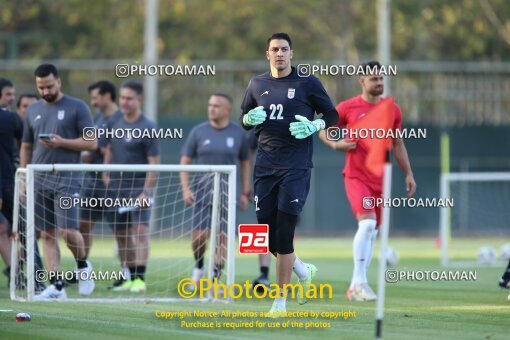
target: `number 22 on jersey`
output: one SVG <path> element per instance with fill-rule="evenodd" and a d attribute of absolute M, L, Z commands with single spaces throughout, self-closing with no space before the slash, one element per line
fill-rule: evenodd
<path fill-rule="evenodd" d="M 281 104 L 271 104 L 269 108 L 271 111 L 269 118 L 273 120 L 280 120 L 284 119 L 283 115 L 283 105 Z"/>

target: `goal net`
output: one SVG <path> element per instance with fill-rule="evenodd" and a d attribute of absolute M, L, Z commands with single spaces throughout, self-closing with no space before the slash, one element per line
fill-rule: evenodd
<path fill-rule="evenodd" d="M 502 245 L 509 242 L 508 234 L 510 223 L 510 209 L 508 205 L 508 200 L 510 192 L 510 172 L 479 172 L 475 173 L 449 173 L 441 175 L 441 198 L 453 198 L 453 207 L 440 209 L 440 226 L 439 234 L 441 245 L 441 262 L 442 266 L 465 267 L 487 265 L 502 266 L 503 260 L 500 250 Z"/>
<path fill-rule="evenodd" d="M 216 279 L 228 289 L 234 282 L 236 191 L 236 168 L 231 165 L 110 165 L 56 164 L 52 165 L 32 165 L 17 171 L 13 228 L 10 295 L 13 300 L 34 301 L 44 288 L 50 285 L 49 278 L 56 273 L 48 262 L 51 246 L 55 239 L 60 248 L 61 264 L 58 272 L 63 280 L 68 301 L 112 302 L 117 301 L 165 301 L 172 302 L 217 300 L 228 303 L 221 293 L 214 297 L 211 289 L 193 289 L 190 279 L 196 263 L 192 249 L 192 236 L 205 231 L 205 248 L 202 278 Z M 90 241 L 88 259 L 92 265 L 95 288 L 91 295 L 80 296 L 76 279 L 76 262 L 61 233 L 50 233 L 55 224 L 59 227 L 79 226 L 84 239 Z M 113 282 L 120 279 L 132 279 L 128 270 L 135 268 L 138 275 L 143 265 L 146 290 L 112 289 Z M 183 174 L 187 178 L 194 197 L 194 202 L 185 202 L 181 180 Z M 144 190 L 144 181 L 150 172 L 156 179 L 153 191 Z M 103 187 L 103 172 L 109 175 L 108 187 Z"/>

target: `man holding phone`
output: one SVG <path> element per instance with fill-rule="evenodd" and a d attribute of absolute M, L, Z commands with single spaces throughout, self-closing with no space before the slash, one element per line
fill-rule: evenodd
<path fill-rule="evenodd" d="M 31 163 L 35 164 L 80 163 L 80 151 L 97 149 L 97 140 L 85 140 L 82 136 L 83 128 L 93 126 L 92 116 L 86 104 L 82 101 L 64 94 L 60 91 L 61 83 L 56 67 L 50 64 L 42 64 L 35 70 L 36 86 L 42 99 L 29 107 L 26 116 L 20 158 L 20 167 L 24 168 Z M 49 274 L 51 284 L 40 295 L 36 295 L 36 299 L 45 300 L 65 299 L 66 295 L 60 270 L 60 251 L 57 238 L 59 232 L 75 258 L 78 272 L 92 272 L 92 266 L 86 258 L 83 237 L 79 230 L 79 206 L 62 206 L 63 199 L 79 196 L 82 179 L 82 172 L 60 171 L 58 172 L 39 172 L 35 174 L 34 185 L 35 202 L 34 206 L 35 220 L 35 227 L 40 230 L 43 241 L 45 264 Z M 94 282 L 90 275 L 79 275 L 79 295 L 90 295 L 94 288 Z"/>
<path fill-rule="evenodd" d="M 40 140 L 41 139 L 43 141 L 51 142 L 51 136 L 52 138 L 51 134 L 44 133 L 40 133 L 38 136 Z"/>

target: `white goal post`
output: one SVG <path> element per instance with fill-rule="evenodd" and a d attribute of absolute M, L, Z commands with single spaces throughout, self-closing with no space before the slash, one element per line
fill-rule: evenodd
<path fill-rule="evenodd" d="M 501 230 L 496 228 L 490 229 L 495 226 L 500 228 L 510 222 L 510 209 L 504 206 L 500 199 L 510 195 L 510 172 L 473 172 L 469 173 L 445 173 L 441 175 L 440 184 L 440 198 L 454 198 L 454 208 L 444 207 L 440 209 L 439 233 L 441 248 L 441 266 L 476 266 L 476 257 L 471 257 L 466 261 L 460 262 L 452 259 L 451 248 L 453 239 L 452 234 L 452 220 L 464 227 L 464 236 L 476 239 L 486 236 L 493 238 L 502 236 L 494 231 L 490 234 L 491 230 Z M 473 212 L 473 207 L 480 206 L 479 211 Z M 486 227 L 488 228 L 477 233 L 473 231 Z M 478 221 L 469 221 L 474 215 Z M 455 218 L 451 215 L 456 208 Z M 487 235 L 479 235 L 483 231 Z M 458 218 L 464 220 L 459 222 Z M 472 201 L 477 198 L 477 202 Z"/>
<path fill-rule="evenodd" d="M 147 265 L 147 290 L 144 294 L 114 293 L 106 290 L 106 283 L 102 286 L 96 282 L 96 289 L 90 296 L 80 297 L 72 285 L 67 286 L 67 301 L 102 302 L 143 301 L 176 302 L 198 301 L 203 302 L 212 301 L 231 302 L 231 299 L 214 299 L 210 289 L 205 297 L 186 299 L 175 293 L 177 281 L 190 277 L 195 263 L 191 249 L 191 233 L 195 228 L 196 214 L 203 216 L 204 212 L 197 213 L 193 203 L 190 207 L 183 202 L 180 173 L 188 173 L 190 184 L 209 183 L 204 201 L 208 208 L 209 236 L 205 256 L 204 277 L 212 280 L 218 256 L 222 256 L 222 271 L 221 282 L 228 288 L 235 282 L 236 224 L 236 165 L 184 165 L 76 164 L 33 164 L 16 171 L 13 222 L 13 231 L 11 259 L 10 299 L 21 301 L 34 301 L 36 282 L 34 252 L 37 245 L 36 235 L 37 231 L 36 226 L 41 223 L 37 214 L 36 182 L 43 176 L 51 176 L 57 174 L 83 173 L 84 178 L 86 174 L 106 172 L 120 174 L 119 184 L 129 174 L 153 172 L 158 174 L 151 205 L 150 230 L 151 253 Z M 95 271 L 105 271 L 120 267 L 119 255 L 111 225 L 101 218 L 95 225 L 90 260 Z M 74 270 L 75 263 L 71 253 L 61 240 L 60 245 L 62 257 L 61 269 L 69 271 Z M 25 200 L 20 199 L 20 189 L 25 186 Z M 216 249 L 226 246 L 226 250 Z M 152 241 L 156 249 L 152 250 Z"/>

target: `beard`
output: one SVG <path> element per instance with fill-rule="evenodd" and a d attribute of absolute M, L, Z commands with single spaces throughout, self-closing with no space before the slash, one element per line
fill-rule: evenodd
<path fill-rule="evenodd" d="M 369 90 L 370 95 L 375 96 L 373 97 L 382 95 L 384 91 L 384 87 L 382 85 L 381 87 L 377 87 L 370 91 Z"/>
<path fill-rule="evenodd" d="M 136 108 L 134 108 L 130 106 L 126 106 L 122 107 L 121 105 L 121 110 L 125 115 L 130 117 L 134 116 L 137 111 Z"/>
<path fill-rule="evenodd" d="M 58 97 L 58 93 L 54 93 L 56 94 L 48 94 L 41 97 L 46 101 L 46 102 L 51 103 L 55 101 Z"/>

